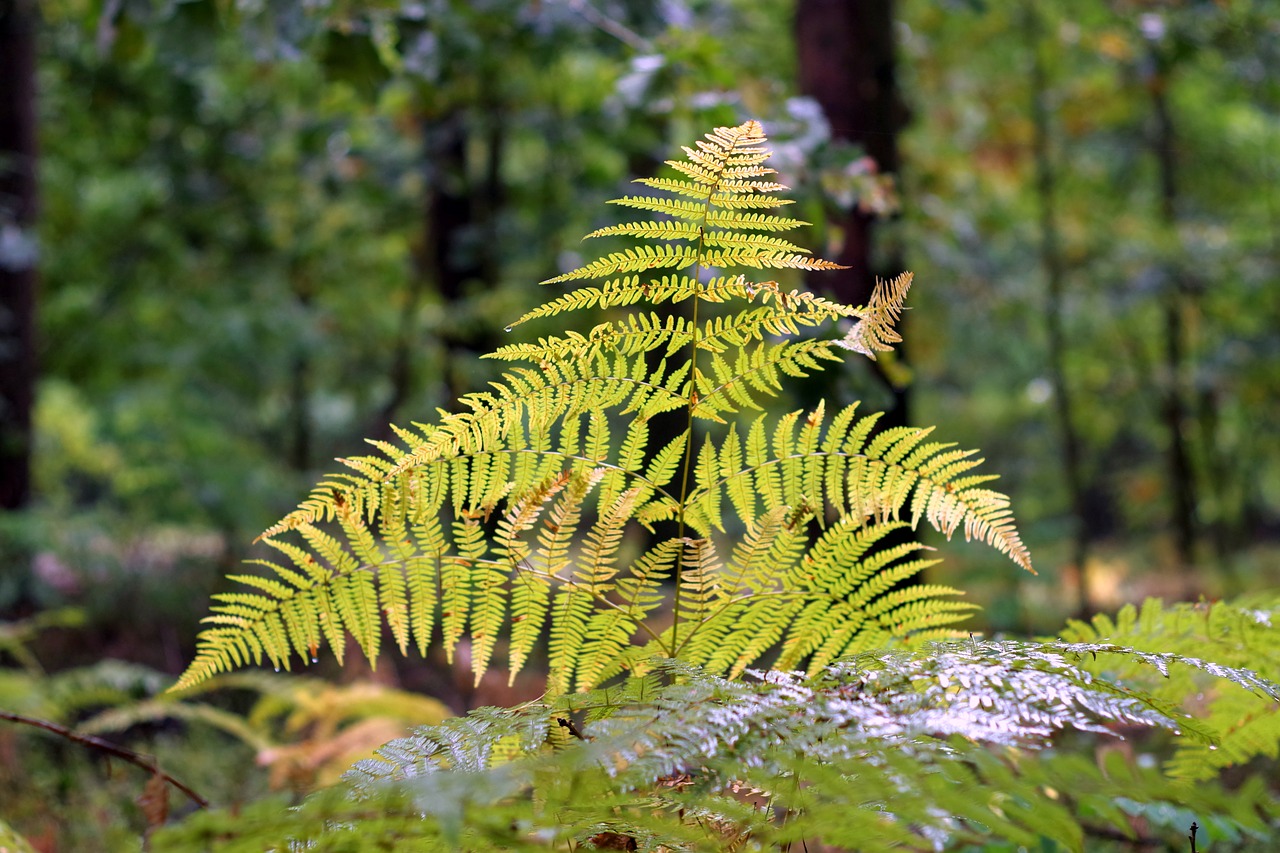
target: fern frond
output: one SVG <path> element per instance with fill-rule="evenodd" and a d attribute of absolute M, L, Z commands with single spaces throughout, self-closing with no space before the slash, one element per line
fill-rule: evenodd
<path fill-rule="evenodd" d="M 558 336 L 541 338 L 536 344 L 519 344 L 504 346 L 490 356 L 507 360 L 523 360 L 541 363 L 553 360 L 578 359 L 590 361 L 604 354 L 618 354 L 629 356 L 662 350 L 667 357 L 693 341 L 695 335 L 685 318 L 658 315 L 654 313 L 635 313 L 622 320 L 598 325 L 586 336 L 572 332 L 563 337 Z"/>
<path fill-rule="evenodd" d="M 726 231 L 712 231 L 705 234 L 703 239 L 706 245 L 723 249 L 734 249 L 746 251 L 765 252 L 794 255 L 806 255 L 811 254 L 809 250 L 790 241 L 779 238 L 755 234 L 745 234 Z"/>
<path fill-rule="evenodd" d="M 611 236 L 626 236 L 670 240 L 682 239 L 687 240 L 696 240 L 701 234 L 701 229 L 693 223 L 668 220 L 630 223 L 604 227 L 588 233 L 583 239 Z"/>
<path fill-rule="evenodd" d="M 794 253 L 750 247 L 730 247 L 717 250 L 707 250 L 699 258 L 707 266 L 719 268 L 743 266 L 755 269 L 781 269 L 828 270 L 843 268 L 839 264 Z"/>
<path fill-rule="evenodd" d="M 693 660 L 702 657 L 694 644 L 696 631 L 689 630 L 682 636 L 680 632 L 681 622 L 693 626 L 703 626 L 724 597 L 719 583 L 720 560 L 714 543 L 709 538 L 686 539 L 682 562 L 682 569 L 672 607 L 677 617 L 672 629 L 668 646 L 679 656 L 683 653 Z"/>
<path fill-rule="evenodd" d="M 1139 608 L 1128 604 L 1113 618 L 1100 614 L 1090 624 L 1071 622 L 1062 637 L 1085 648 L 1080 664 L 1089 670 L 1141 686 L 1164 702 L 1179 702 L 1187 696 L 1198 695 L 1204 707 L 1199 714 L 1216 735 L 1211 741 L 1182 742 L 1166 769 L 1176 778 L 1199 782 L 1212 778 L 1226 768 L 1242 765 L 1263 755 L 1275 760 L 1280 754 L 1280 697 L 1273 687 L 1280 679 L 1280 598 L 1273 593 L 1250 602 L 1232 603 L 1223 602 L 1167 605 L 1150 598 Z M 1110 650 L 1120 646 L 1142 650 L 1141 655 L 1111 654 Z M 1196 668 L 1171 668 L 1167 663 L 1175 658 Z"/>
<path fill-rule="evenodd" d="M 651 211 L 668 215 L 680 219 L 695 221 L 703 220 L 704 214 L 703 205 L 694 202 L 656 197 L 634 196 L 628 196 L 609 202 L 621 206 Z M 543 283 L 555 283 L 570 279 L 563 276 L 559 276 L 548 280 Z"/>
<path fill-rule="evenodd" d="M 746 213 L 730 210 L 714 210 L 707 212 L 705 220 L 707 227 L 729 231 L 753 230 L 771 232 L 790 230 L 812 224 L 802 220 L 766 214 Z"/>
<path fill-rule="evenodd" d="M 1064 728 L 1111 737 L 1118 725 L 1159 728 L 1177 737 L 1186 719 L 1177 709 L 1077 668 L 1066 644 L 970 640 L 870 652 L 830 664 L 811 677 L 786 672 L 752 673 L 743 680 L 720 679 L 688 663 L 658 660 L 648 664 L 659 677 L 632 678 L 619 687 L 535 702 L 512 709 L 485 709 L 389 744 L 349 774 L 364 797 L 397 780 L 429 820 L 450 815 L 470 828 L 489 828 L 492 812 L 499 809 L 507 827 L 537 828 L 541 839 L 583 837 L 605 825 L 625 836 L 674 846 L 713 817 L 720 841 L 689 842 L 696 847 L 723 846 L 723 838 L 747 838 L 772 847 L 808 838 L 860 849 L 873 838 L 877 849 L 958 847 L 999 842 L 1039 846 L 1045 839 L 1080 850 L 1083 825 L 1128 828 L 1129 816 L 1114 805 L 1136 795 L 1157 811 L 1193 806 L 1199 820 L 1209 814 L 1252 838 L 1265 839 L 1280 812 L 1263 783 L 1254 781 L 1232 794 L 1216 786 L 1186 787 L 1161 778 L 1155 770 L 1121 764 L 1116 753 L 1099 759 L 1061 752 L 1034 753 Z M 548 749 L 556 722 L 579 718 L 582 737 Z M 732 792 L 765 793 L 774 809 L 745 808 Z M 518 844 L 512 828 L 494 846 Z M 1245 677 L 1229 667 L 1227 677 Z"/>
<path fill-rule="evenodd" d="M 794 203 L 794 200 L 747 194 L 742 194 L 736 191 L 714 192 L 709 199 L 710 204 L 723 210 L 735 211 L 767 209 L 772 209 L 780 206 Z"/>
<path fill-rule="evenodd" d="M 685 276 L 666 276 L 659 280 L 643 280 L 637 276 L 628 276 L 619 279 L 608 281 L 600 287 L 581 287 L 546 303 L 528 312 L 510 326 L 511 329 L 530 320 L 557 315 L 566 311 L 606 308 L 631 305 L 644 300 L 657 304 L 667 301 L 679 301 L 693 295 L 697 289 L 697 282 Z M 500 347 L 491 357 L 500 357 L 505 348 Z"/>
<path fill-rule="evenodd" d="M 717 508 L 720 492 L 736 493 L 740 503 L 747 483 L 754 483 L 756 491 L 768 504 L 794 506 L 824 502 L 832 511 L 859 521 L 896 519 L 909 507 L 912 527 L 922 519 L 948 537 L 962 526 L 967 538 L 979 538 L 1031 571 L 1030 555 L 1015 528 L 1005 495 L 980 487 L 986 477 L 963 476 L 977 464 L 970 451 L 955 451 L 950 444 L 924 442 L 930 431 L 904 428 L 882 432 L 867 442 L 874 419 L 855 419 L 856 404 L 841 411 L 825 430 L 821 429 L 825 409 L 821 405 L 806 417 L 807 430 L 795 432 L 800 412 L 792 412 L 776 423 L 772 450 L 765 443 L 767 415 L 759 416 L 751 425 L 745 463 L 697 487 L 688 502 L 701 510 L 695 519 L 706 529 L 724 525 Z M 732 431 L 717 448 L 710 439 L 712 459 L 740 459 L 743 451 L 736 433 Z"/>
<path fill-rule="evenodd" d="M 599 278 L 622 273 L 668 268 L 681 269 L 698 263 L 698 254 L 695 248 L 679 246 L 643 246 L 638 248 L 610 254 L 584 266 L 549 280 L 545 283 L 555 283 L 578 279 Z"/>
<path fill-rule="evenodd" d="M 863 354 L 874 360 L 876 351 L 891 351 L 895 343 L 901 342 L 902 338 L 895 328 L 899 320 L 905 299 L 913 278 L 912 273 L 904 273 L 890 282 L 877 282 L 868 305 L 858 311 L 860 318 L 841 341 L 837 341 L 837 346 Z"/>
<path fill-rule="evenodd" d="M 697 182 L 665 178 L 641 178 L 633 182 L 638 183 L 664 192 L 696 199 L 700 201 L 705 201 L 709 195 L 708 185 Z"/>
<path fill-rule="evenodd" d="M 823 362 L 838 360 L 824 341 L 804 340 L 800 341 L 767 342 L 751 348 L 738 350 L 732 362 L 718 353 L 712 353 L 709 374 L 700 372 L 695 377 L 692 401 L 694 418 L 724 423 L 723 414 L 735 413 L 743 409 L 761 409 L 763 400 L 773 399 L 781 393 L 787 378 L 802 378 L 823 369 Z"/>
<path fill-rule="evenodd" d="M 941 636 L 967 608 L 939 586 L 895 597 L 887 589 L 929 564 L 912 550 L 864 551 L 897 519 L 979 538 L 1031 569 L 1004 496 L 989 489 L 972 453 L 930 439 L 926 429 L 873 430 L 875 418 L 854 418 L 853 409 L 767 416 L 701 438 L 701 426 L 729 423 L 740 410 L 764 410 L 793 380 L 823 369 L 847 347 L 871 355 L 891 345 L 911 276 L 880 284 L 865 307 L 848 306 L 750 275 L 759 270 L 836 268 L 778 234 L 804 223 L 764 211 L 787 203 L 768 166 L 763 128 L 752 122 L 711 131 L 674 166 L 678 177 L 644 178 L 639 183 L 672 197 L 628 196 L 615 203 L 660 216 L 601 228 L 588 235 L 638 241 L 543 283 L 585 283 L 519 318 L 520 323 L 586 309 L 616 309 L 606 321 L 500 347 L 490 356 L 513 364 L 489 389 L 465 395 L 432 422 L 394 428 L 398 442 L 373 441 L 370 455 L 352 457 L 259 539 L 283 558 L 236 577 L 242 589 L 217 596 L 183 687 L 228 669 L 262 661 L 288 668 L 294 655 L 313 661 L 324 644 L 341 658 L 349 633 L 372 661 L 380 652 L 384 627 L 400 653 L 439 644 L 449 658 L 468 641 L 473 675 L 480 679 L 505 637 L 513 677 L 546 639 L 555 691 L 585 690 L 640 664 L 634 640 L 647 637 L 644 654 L 676 654 L 736 675 L 781 643 L 788 660 L 822 662 L 885 637 Z M 668 521 L 675 535 L 629 563 L 620 557 L 629 526 L 658 533 Z M 666 413 L 685 427 L 659 447 L 648 424 Z M 669 582 L 672 624 L 657 626 L 665 582 Z M 837 341 L 817 330 L 853 321 L 852 331 Z M 745 527 L 740 547 L 722 541 Z M 823 531 L 809 554 L 805 552 L 814 530 Z"/>

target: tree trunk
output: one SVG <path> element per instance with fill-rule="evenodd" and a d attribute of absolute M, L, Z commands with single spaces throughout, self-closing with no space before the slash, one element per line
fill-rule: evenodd
<path fill-rule="evenodd" d="M 830 126 L 833 139 L 858 145 L 873 159 L 880 174 L 897 174 L 899 167 L 897 136 L 906 116 L 896 86 L 892 0 L 798 0 L 795 27 L 800 91 L 818 101 Z M 888 280 L 902 272 L 902 257 L 892 251 L 877 264 L 873 241 L 877 217 L 856 205 L 831 217 L 843 235 L 843 243 L 833 259 L 849 268 L 826 272 L 813 284 L 830 290 L 838 301 L 857 306 L 868 304 L 878 278 Z M 890 397 L 876 431 L 909 424 L 909 386 L 895 380 L 885 369 L 887 357 L 870 362 L 874 375 Z M 886 550 L 915 540 L 916 534 L 905 527 L 880 539 L 879 547 Z M 899 583 L 894 590 L 919 584 L 924 579 L 918 575 Z M 905 360 L 904 344 L 899 343 L 892 357 Z"/>
<path fill-rule="evenodd" d="M 313 364 L 310 335 L 306 335 L 302 341 L 298 342 L 292 359 L 289 390 L 289 418 L 287 451 L 290 467 L 295 471 L 305 473 L 309 471 L 312 463 L 314 434 L 311 402 L 313 378 Z M 310 324 L 313 307 L 313 296 L 306 272 L 299 265 L 291 271 L 291 290 L 298 311 Z"/>
<path fill-rule="evenodd" d="M 875 162 L 881 173 L 897 173 L 899 166 L 897 137 L 904 115 L 896 84 L 893 27 L 893 3 L 889 0 L 798 0 L 795 22 L 800 90 L 820 103 L 835 139 L 860 145 Z M 837 223 L 845 242 L 834 259 L 850 269 L 823 273 L 822 283 L 841 301 L 855 305 L 866 305 L 878 278 L 891 278 L 901 272 L 900 258 L 887 258 L 884 266 L 877 266 L 872 252 L 876 215 L 856 208 L 841 213 Z M 907 388 L 895 385 L 877 365 L 876 375 L 892 395 L 893 403 L 880 423 L 885 427 L 905 424 L 909 421 Z"/>
<path fill-rule="evenodd" d="M 390 363 L 391 396 L 382 410 L 375 432 L 386 439 L 393 435 L 387 425 L 411 395 L 416 383 L 413 366 L 420 356 L 417 348 L 422 344 L 417 315 L 432 287 L 446 303 L 460 303 L 465 295 L 465 283 L 482 275 L 475 244 L 476 211 L 468 174 L 467 153 L 468 131 L 465 113 L 456 111 L 441 115 L 423 116 L 421 123 L 423 138 L 423 165 L 427 180 L 422 237 L 415 253 L 413 279 L 408 286 Z M 452 362 L 467 355 L 471 343 L 467 329 L 451 326 L 440 333 L 444 351 L 445 398 L 440 405 L 451 408 L 457 396 L 467 390 Z"/>
<path fill-rule="evenodd" d="M 1179 266 L 1171 269 L 1161 308 L 1164 328 L 1163 400 L 1161 410 L 1168 441 L 1167 457 L 1175 551 L 1182 571 L 1186 571 L 1194 562 L 1198 534 L 1196 521 L 1197 489 L 1187 434 L 1190 409 L 1187 399 L 1187 358 L 1185 350 L 1185 303 L 1188 297 L 1184 270 Z M 1177 223 L 1176 136 L 1167 97 L 1171 73 L 1153 48 L 1150 58 L 1150 76 L 1146 80 L 1155 118 L 1155 131 L 1150 142 L 1157 161 L 1160 186 L 1160 222 L 1170 233 L 1176 232 Z"/>
<path fill-rule="evenodd" d="M 1061 445 L 1061 464 L 1073 515 L 1071 557 L 1077 588 L 1077 618 L 1086 619 L 1093 615 L 1088 590 L 1087 564 L 1089 551 L 1088 505 L 1082 469 L 1082 457 L 1071 388 L 1067 382 L 1065 365 L 1067 345 L 1062 316 L 1065 273 L 1060 247 L 1057 214 L 1057 178 L 1050 152 L 1049 113 L 1045 103 L 1048 86 L 1048 76 L 1041 50 L 1041 23 L 1036 0 L 1031 0 L 1025 10 L 1026 37 L 1031 55 L 1031 109 L 1033 121 L 1033 149 L 1036 173 L 1036 187 L 1040 210 L 1040 259 L 1046 282 L 1045 316 L 1050 377 L 1054 396 L 1054 412 Z"/>
<path fill-rule="evenodd" d="M 31 421 L 36 373 L 34 316 L 37 284 L 34 228 L 37 198 L 35 1 L 31 0 L 0 0 L 0 227 L 0 510 L 16 510 L 28 505 L 31 493 Z"/>

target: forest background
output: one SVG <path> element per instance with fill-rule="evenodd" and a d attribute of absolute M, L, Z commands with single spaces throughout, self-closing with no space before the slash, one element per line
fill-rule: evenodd
<path fill-rule="evenodd" d="M 1280 585 L 1280 285 L 1280 18 L 1271 2 L 963 2 L 835 3 L 363 0 L 311 4 L 152 0 L 0 1 L 0 506 L 0 618 L 25 619 L 4 637 L 52 673 L 110 658 L 176 674 L 191 656 L 199 620 L 264 525 L 290 509 L 332 460 L 483 385 L 495 368 L 477 356 L 512 338 L 502 328 L 540 299 L 533 284 L 579 262 L 578 236 L 601 224 L 602 203 L 708 127 L 760 118 L 812 233 L 799 241 L 854 266 L 836 294 L 857 305 L 875 275 L 915 272 L 905 359 L 853 367 L 794 396 L 864 401 L 910 423 L 946 423 L 949 439 L 981 448 L 1014 502 L 1041 575 L 1015 574 L 995 556 L 952 543 L 936 575 L 983 605 L 975 630 L 1052 631 L 1067 617 L 1159 594 L 1171 599 L 1217 598 Z M 519 697 L 429 663 L 386 660 L 376 677 L 438 698 L 455 711 Z M 40 789 L 112 803 L 112 792 L 66 793 L 77 766 L 42 767 L 14 759 L 0 775 L 31 795 L 27 834 L 67 832 L 39 810 Z M 269 759 L 260 779 L 237 779 L 239 797 L 285 779 Z M 0 749 L 16 757 L 27 736 L 0 729 Z"/>

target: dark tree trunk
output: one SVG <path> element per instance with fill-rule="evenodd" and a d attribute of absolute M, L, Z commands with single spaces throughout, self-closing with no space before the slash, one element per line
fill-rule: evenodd
<path fill-rule="evenodd" d="M 390 373 L 392 394 L 383 408 L 376 433 L 387 439 L 392 435 L 387 425 L 410 396 L 416 383 L 413 366 L 420 356 L 418 349 L 422 342 L 418 326 L 418 312 L 432 287 L 447 304 L 463 300 L 466 282 L 483 274 L 473 251 L 476 212 L 468 179 L 467 154 L 468 131 L 465 114 L 459 112 L 423 118 L 423 165 L 427 180 L 422 239 L 416 250 L 413 280 L 409 283 L 392 354 Z M 441 331 L 447 361 L 466 354 L 468 330 L 454 326 Z M 449 408 L 458 394 L 464 391 L 453 365 L 445 364 L 447 399 L 441 404 Z"/>
<path fill-rule="evenodd" d="M 1188 436 L 1190 408 L 1187 398 L 1187 356 L 1185 350 L 1185 315 L 1189 293 L 1184 269 L 1180 266 L 1171 270 L 1162 306 L 1164 333 L 1164 384 L 1161 410 L 1167 435 L 1167 459 L 1175 550 L 1183 572 L 1193 564 L 1198 536 L 1196 517 L 1197 485 L 1191 459 Z M 1152 100 L 1156 128 L 1151 141 L 1157 162 L 1160 185 L 1160 219 L 1165 228 L 1174 231 L 1177 226 L 1177 184 L 1176 135 L 1167 96 L 1171 73 L 1153 49 L 1150 59 L 1151 74 L 1146 81 Z"/>
<path fill-rule="evenodd" d="M 800 90 L 819 102 L 831 127 L 833 139 L 859 144 L 876 163 L 880 173 L 897 173 L 899 166 L 897 137 L 904 115 L 896 83 L 893 26 L 893 3 L 889 0 L 799 0 L 795 20 Z M 901 272 L 900 258 L 888 258 L 878 267 L 872 251 L 876 216 L 856 208 L 840 214 L 837 224 L 843 232 L 844 244 L 834 259 L 850 269 L 823 273 L 821 285 L 847 304 L 863 305 L 868 302 L 877 278 L 891 278 Z M 909 420 L 907 388 L 895 386 L 881 370 L 875 372 L 892 395 L 893 405 L 882 420 L 884 426 L 905 424 Z"/>
<path fill-rule="evenodd" d="M 481 275 L 474 230 L 477 218 L 477 202 L 471 191 L 467 154 L 469 134 L 465 115 L 459 113 L 443 119 L 431 121 L 427 131 L 430 181 L 427 217 L 427 225 L 431 233 L 427 241 L 427 260 L 428 275 L 435 280 L 438 291 L 447 302 L 455 302 L 463 298 L 465 283 Z"/>
<path fill-rule="evenodd" d="M 35 1 L 31 0 L 0 0 L 0 510 L 20 509 L 29 503 L 31 492 L 31 419 L 36 374 L 34 318 L 37 282 L 34 250 L 37 194 Z"/>
<path fill-rule="evenodd" d="M 392 393 L 382 412 L 382 422 L 375 427 L 376 434 L 391 437 L 384 423 L 393 419 L 414 388 L 413 365 L 418 356 L 417 313 L 432 287 L 446 303 L 462 306 L 470 288 L 478 284 L 490 289 L 497 286 L 501 272 L 498 220 L 506 197 L 501 171 L 507 137 L 505 108 L 494 102 L 485 112 L 486 124 L 482 135 L 485 152 L 483 179 L 473 180 L 467 153 L 472 141 L 468 117 L 462 110 L 422 118 L 424 165 L 428 183 L 422 241 L 416 252 L 414 280 L 410 283 L 393 349 L 390 370 Z M 461 322 L 444 327 L 439 336 L 445 352 L 446 409 L 462 394 L 479 385 L 462 370 L 468 361 L 496 347 L 495 330 L 477 323 L 463 311 Z"/>
<path fill-rule="evenodd" d="M 471 180 L 468 156 L 470 133 L 467 116 L 460 112 L 443 121 L 438 121 L 428 130 L 431 184 L 429 188 L 426 247 L 426 273 L 447 305 L 462 307 L 470 286 L 480 282 L 493 287 L 496 281 L 485 281 L 486 274 L 496 275 L 496 263 L 492 260 L 499 249 L 482 241 L 489 236 L 483 217 L 483 189 L 477 188 Z M 464 376 L 463 367 L 478 353 L 489 351 L 492 336 L 472 325 L 474 319 L 468 316 L 465 323 L 452 324 L 442 329 L 440 337 L 445 348 L 448 401 L 444 405 L 449 409 L 460 395 L 475 388 L 473 377 Z"/>
<path fill-rule="evenodd" d="M 287 441 L 287 451 L 291 468 L 298 472 L 308 472 L 312 463 L 314 433 L 311 402 L 313 378 L 313 362 L 309 335 L 303 341 L 299 342 L 291 364 L 289 394 L 289 437 Z M 312 311 L 313 295 L 304 270 L 294 269 L 291 274 L 291 290 L 298 309 L 309 323 Z"/>
<path fill-rule="evenodd" d="M 1087 620 L 1093 613 L 1089 599 L 1087 567 L 1089 551 L 1089 508 L 1082 468 L 1081 442 L 1075 419 L 1072 390 L 1066 376 L 1067 337 L 1063 322 L 1063 296 L 1066 274 L 1060 248 L 1057 212 L 1057 175 L 1050 152 L 1050 118 L 1046 103 L 1048 76 L 1041 50 L 1042 28 L 1036 0 L 1032 0 L 1025 9 L 1026 36 L 1031 56 L 1031 108 L 1034 132 L 1033 141 L 1037 195 L 1040 207 L 1040 259 L 1046 282 L 1045 320 L 1048 343 L 1049 370 L 1054 394 L 1054 412 L 1061 444 L 1061 464 L 1073 515 L 1071 555 L 1077 586 L 1077 617 Z"/>
<path fill-rule="evenodd" d="M 830 126 L 833 139 L 861 146 L 882 174 L 897 174 L 899 167 L 897 136 L 906 116 L 896 85 L 892 0 L 798 0 L 795 27 L 800 91 L 818 101 Z M 894 251 L 877 260 L 873 240 L 878 217 L 856 206 L 835 213 L 832 221 L 842 232 L 843 244 L 833 259 L 849 268 L 824 273 L 813 285 L 830 290 L 838 301 L 857 306 L 868 304 L 878 278 L 888 280 L 902 272 L 902 259 Z M 870 363 L 875 377 L 891 398 L 876 429 L 909 425 L 909 387 L 894 381 L 884 368 L 886 357 Z M 889 548 L 915 540 L 915 532 L 901 528 L 880 540 L 880 548 Z M 919 575 L 899 583 L 895 589 L 910 586 L 923 581 Z M 900 360 L 906 356 L 901 342 L 892 356 Z"/>

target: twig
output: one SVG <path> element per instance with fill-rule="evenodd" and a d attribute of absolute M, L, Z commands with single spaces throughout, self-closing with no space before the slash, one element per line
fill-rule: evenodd
<path fill-rule="evenodd" d="M 1194 820 L 1190 827 L 1190 832 L 1189 837 L 1191 849 L 1191 853 L 1198 853 L 1196 843 L 1196 835 L 1199 828 L 1197 823 Z"/>
<path fill-rule="evenodd" d="M 653 47 L 651 42 L 619 22 L 609 17 L 593 6 L 586 0 L 569 0 L 568 5 L 589 23 L 638 51 L 653 52 Z"/>
<path fill-rule="evenodd" d="M 580 731 L 576 726 L 571 719 L 557 717 L 556 719 L 558 724 L 562 727 L 568 729 L 571 735 L 580 740 L 586 740 L 585 736 Z"/>
<path fill-rule="evenodd" d="M 106 753 L 128 762 L 158 777 L 181 791 L 201 808 L 208 808 L 208 801 L 186 785 L 160 769 L 156 763 L 133 751 L 93 736 L 81 735 L 65 727 L 58 724 L 6 711 L 0 709 L 0 719 L 32 726 L 52 733 L 71 741 Z"/>

